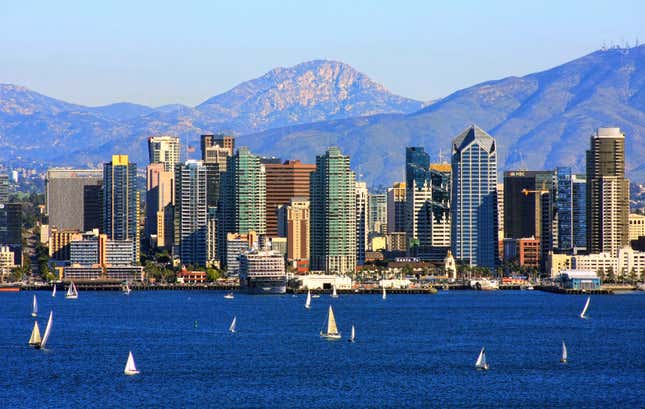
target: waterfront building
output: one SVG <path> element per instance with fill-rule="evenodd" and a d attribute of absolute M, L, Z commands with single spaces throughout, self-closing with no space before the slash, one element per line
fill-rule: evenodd
<path fill-rule="evenodd" d="M 154 163 L 147 166 L 146 171 L 146 206 L 145 235 L 152 247 L 171 247 L 172 243 L 173 233 L 172 213 L 175 200 L 175 191 L 174 168 L 171 172 L 166 170 L 166 165 L 162 163 Z"/>
<path fill-rule="evenodd" d="M 337 274 L 344 274 L 353 272 L 356 266 L 356 209 L 355 174 L 350 168 L 350 157 L 342 154 L 338 147 L 330 147 L 325 154 L 316 157 L 316 169 L 311 175 L 311 202 L 310 206 L 311 224 L 310 253 L 312 270 L 324 271 Z"/>
<path fill-rule="evenodd" d="M 497 150 L 494 138 L 473 124 L 454 139 L 452 145 L 452 199 L 451 203 L 452 215 L 451 243 L 453 256 L 457 259 L 464 260 L 472 265 L 493 269 L 498 259 L 497 233 L 498 229 L 497 210 Z"/>
<path fill-rule="evenodd" d="M 148 138 L 149 164 L 164 164 L 164 171 L 169 172 L 174 172 L 175 165 L 180 162 L 180 142 L 178 137 L 168 136 L 154 136 Z"/>
<path fill-rule="evenodd" d="M 387 207 L 387 195 L 383 193 L 369 193 L 368 197 L 369 199 L 368 207 L 369 211 L 369 221 L 368 219 L 369 231 L 372 234 L 387 234 L 387 222 L 388 218 Z"/>
<path fill-rule="evenodd" d="M 252 231 L 263 236 L 266 232 L 266 182 L 265 167 L 261 164 L 258 156 L 254 155 L 245 147 L 240 147 L 234 155 L 228 158 L 227 170 L 222 176 L 222 181 L 220 197 L 220 204 L 218 208 L 218 237 L 221 245 L 218 245 L 218 252 L 223 263 L 227 261 L 226 256 L 227 234 L 232 233 L 246 234 Z"/>
<path fill-rule="evenodd" d="M 387 232 L 405 232 L 406 224 L 406 182 L 396 182 L 392 187 L 387 189 Z"/>
<path fill-rule="evenodd" d="M 175 190 L 176 194 L 175 205 L 175 244 L 182 263 L 187 265 L 206 266 L 207 256 L 207 216 L 208 212 L 207 201 L 207 170 L 201 161 L 190 160 L 175 166 Z"/>
<path fill-rule="evenodd" d="M 601 284 L 601 280 L 595 271 L 583 269 L 572 269 L 570 270 L 565 270 L 561 272 L 558 278 L 563 288 L 567 289 L 582 290 L 595 290 L 600 288 Z"/>
<path fill-rule="evenodd" d="M 235 275 L 239 274 L 240 262 L 239 257 L 244 252 L 254 248 L 258 248 L 258 236 L 255 232 L 251 231 L 246 234 L 228 233 L 226 236 L 226 251 L 225 255 L 226 259 L 225 262 L 228 275 Z"/>
<path fill-rule="evenodd" d="M 135 248 L 133 244 L 132 240 L 108 240 L 103 241 L 104 245 L 100 259 L 102 259 L 102 265 L 107 266 L 133 266 L 136 262 L 135 255 L 133 249 Z"/>
<path fill-rule="evenodd" d="M 265 163 L 266 181 L 266 234 L 271 237 L 278 236 L 278 217 L 277 213 L 280 206 L 288 205 L 291 199 L 296 197 L 309 200 L 310 178 L 311 174 L 315 169 L 315 164 L 305 164 L 298 160 L 289 160 L 282 163 Z"/>
<path fill-rule="evenodd" d="M 70 255 L 69 260 L 71 264 L 83 265 L 88 266 L 96 265 L 100 263 L 100 254 L 101 248 L 98 236 L 92 233 L 82 233 L 79 240 L 74 240 L 69 243 L 69 249 Z M 128 264 L 132 264 L 132 244 L 130 241 L 130 244 Z"/>
<path fill-rule="evenodd" d="M 572 255 L 568 254 L 562 254 L 550 252 L 548 255 L 545 265 L 546 266 L 545 270 L 550 277 L 554 278 L 558 275 L 560 271 L 572 268 Z"/>
<path fill-rule="evenodd" d="M 641 237 L 645 236 L 645 215 L 633 214 L 629 214 L 629 241 L 637 240 Z"/>
<path fill-rule="evenodd" d="M 511 238 L 504 239 L 504 248 L 503 252 L 505 261 L 517 261 L 520 266 L 538 269 L 541 265 L 540 241 L 533 237 L 521 238 L 517 239 Z"/>
<path fill-rule="evenodd" d="M 572 264 L 573 268 L 590 270 L 595 271 L 606 277 L 612 275 L 617 279 L 622 276 L 626 280 L 630 275 L 634 275 L 636 279 L 641 279 L 645 277 L 645 252 L 635 251 L 629 246 L 624 246 L 617 251 L 616 255 L 606 252 L 572 256 Z"/>
<path fill-rule="evenodd" d="M 358 265 L 363 265 L 365 262 L 365 255 L 368 245 L 368 229 L 369 231 L 368 222 L 369 217 L 368 198 L 368 190 L 365 182 L 355 182 L 355 193 L 356 197 L 355 201 L 356 205 L 356 261 Z"/>
<path fill-rule="evenodd" d="M 99 169 L 72 169 L 54 168 L 47 171 L 45 180 L 46 186 L 46 213 L 48 217 L 50 227 L 60 229 L 73 229 L 81 231 L 87 231 L 96 228 L 103 228 L 103 202 L 102 198 L 103 182 L 103 172 Z"/>
<path fill-rule="evenodd" d="M 559 252 L 576 253 L 586 250 L 587 240 L 586 236 L 587 232 L 586 223 L 586 183 L 585 176 L 573 174 L 570 167 L 557 167 L 555 174 L 555 210 L 557 221 L 557 248 Z"/>
<path fill-rule="evenodd" d="M 244 251 L 240 256 L 240 268 L 239 273 L 240 283 L 240 287 L 250 293 L 265 294 L 284 294 L 286 291 L 287 278 L 286 277 L 284 256 L 280 252 L 269 250 L 252 250 Z"/>
<path fill-rule="evenodd" d="M 8 246 L 0 246 L 0 277 L 10 272 L 15 266 L 15 254 L 12 249 Z"/>
<path fill-rule="evenodd" d="M 622 247 L 628 244 L 629 232 L 628 220 L 629 208 L 629 182 L 625 177 L 625 136 L 619 128 L 600 128 L 590 137 L 590 149 L 586 152 L 587 208 L 586 216 L 587 220 L 587 248 L 590 253 L 607 252 L 614 254 Z"/>
<path fill-rule="evenodd" d="M 292 198 L 289 205 L 280 206 L 278 212 L 278 235 L 287 238 L 287 260 L 308 260 L 310 255 L 309 251 L 310 245 L 310 201 L 304 198 Z"/>
<path fill-rule="evenodd" d="M 134 247 L 134 260 L 138 261 L 140 249 L 139 244 L 139 197 L 136 186 L 137 165 L 129 161 L 128 155 L 113 155 L 111 162 L 104 164 L 103 180 L 104 214 L 103 218 L 104 222 L 103 232 L 112 240 L 131 240 Z"/>
<path fill-rule="evenodd" d="M 106 279 L 118 281 L 126 281 L 130 282 L 135 281 L 142 281 L 144 277 L 143 267 L 139 266 L 124 266 L 102 267 L 99 265 L 90 266 L 74 265 L 64 267 L 63 272 L 63 277 L 65 280 L 80 281 L 89 281 L 93 280 Z"/>

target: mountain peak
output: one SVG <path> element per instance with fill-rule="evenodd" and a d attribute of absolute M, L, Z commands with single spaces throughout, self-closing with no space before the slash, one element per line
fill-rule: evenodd
<path fill-rule="evenodd" d="M 210 115 L 216 114 L 246 118 L 244 123 L 237 124 L 236 128 L 252 131 L 278 126 L 285 126 L 331 119 L 337 119 L 386 113 L 408 113 L 413 112 L 423 106 L 421 102 L 401 97 L 391 93 L 384 87 L 349 65 L 338 61 L 324 60 L 314 60 L 287 67 L 278 67 L 257 78 L 240 84 L 227 92 L 212 98 L 197 106 L 197 109 Z"/>

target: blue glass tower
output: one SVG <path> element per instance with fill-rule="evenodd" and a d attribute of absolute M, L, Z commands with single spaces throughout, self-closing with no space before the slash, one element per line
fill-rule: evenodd
<path fill-rule="evenodd" d="M 455 258 L 464 260 L 475 266 L 494 268 L 498 257 L 497 231 L 498 225 L 497 202 L 497 161 L 496 142 L 492 137 L 475 125 L 472 125 L 453 140 L 452 147 L 452 199 L 451 203 L 452 215 L 451 241 L 452 251 Z"/>
<path fill-rule="evenodd" d="M 582 176 L 573 174 L 570 167 L 558 167 L 556 170 L 556 198 L 555 203 L 557 215 L 558 227 L 558 250 L 562 252 L 571 253 L 586 249 L 586 179 Z"/>

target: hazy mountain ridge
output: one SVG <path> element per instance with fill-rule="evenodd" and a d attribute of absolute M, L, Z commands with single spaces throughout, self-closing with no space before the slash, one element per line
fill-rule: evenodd
<path fill-rule="evenodd" d="M 498 139 L 500 170 L 510 168 L 549 169 L 559 165 L 571 165 L 579 171 L 583 170 L 584 154 L 590 134 L 599 126 L 619 126 L 627 133 L 628 169 L 632 177 L 645 181 L 645 46 L 635 48 L 598 51 L 548 70 L 520 77 L 511 77 L 486 82 L 461 90 L 428 105 L 391 94 L 381 86 L 344 64 L 332 61 L 314 61 L 287 68 L 278 68 L 256 79 L 248 81 L 193 108 L 179 105 L 152 108 L 129 103 L 91 108 L 70 104 L 35 93 L 16 96 L 17 91 L 0 84 L 0 160 L 12 158 L 25 151 L 23 156 L 45 161 L 72 164 L 100 163 L 116 152 L 128 152 L 140 163 L 147 163 L 145 139 L 154 133 L 179 135 L 185 144 L 196 145 L 201 132 L 232 132 L 240 136 L 237 145 L 247 145 L 256 153 L 311 161 L 329 145 L 338 145 L 352 157 L 352 164 L 369 183 L 385 185 L 403 178 L 404 146 L 425 146 L 435 160 L 449 158 L 450 140 L 471 123 L 476 123 Z"/>

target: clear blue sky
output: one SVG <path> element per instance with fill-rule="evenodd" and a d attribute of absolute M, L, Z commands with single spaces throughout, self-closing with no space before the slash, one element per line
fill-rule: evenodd
<path fill-rule="evenodd" d="M 0 0 L 0 82 L 23 85 L 50 96 L 82 104 L 99 105 L 122 101 L 136 102 L 155 106 L 174 102 L 194 105 L 241 82 L 261 75 L 272 68 L 320 58 L 339 60 L 350 64 L 397 94 L 423 100 L 433 99 L 482 81 L 543 70 L 591 52 L 603 45 L 634 43 L 637 38 L 645 42 L 645 1 L 431 1 L 365 1 L 361 0 L 305 1 L 228 0 L 194 1 L 22 1 Z"/>

